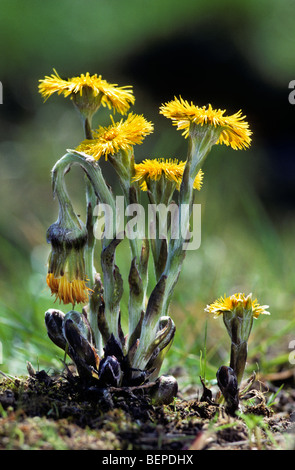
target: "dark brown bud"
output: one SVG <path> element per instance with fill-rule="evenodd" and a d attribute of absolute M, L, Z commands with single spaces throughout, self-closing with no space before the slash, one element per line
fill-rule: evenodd
<path fill-rule="evenodd" d="M 173 400 L 176 396 L 178 391 L 178 384 L 176 380 L 173 376 L 162 376 L 157 379 L 154 387 L 153 387 L 151 392 L 152 402 L 155 406 L 167 405 L 173 402 Z"/>

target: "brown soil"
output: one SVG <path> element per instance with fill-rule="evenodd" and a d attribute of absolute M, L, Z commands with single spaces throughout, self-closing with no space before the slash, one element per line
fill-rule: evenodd
<path fill-rule="evenodd" d="M 189 450 L 248 450 L 252 449 L 267 450 L 295 450 L 295 391 L 287 384 L 277 395 L 272 406 L 267 405 L 271 394 L 277 392 L 281 377 L 256 381 L 241 401 L 242 416 L 231 417 L 226 414 L 222 405 L 218 405 L 215 400 L 201 401 L 202 387 L 190 386 L 183 387 L 171 405 L 153 406 L 149 396 L 149 387 L 111 389 L 107 392 L 94 387 L 84 388 L 76 377 L 50 376 L 43 370 L 27 377 L 13 378 L 3 377 L 0 386 L 0 450 L 34 449 L 49 450 L 164 450 L 168 451 Z M 290 375 L 286 380 L 294 385 L 294 376 Z"/>

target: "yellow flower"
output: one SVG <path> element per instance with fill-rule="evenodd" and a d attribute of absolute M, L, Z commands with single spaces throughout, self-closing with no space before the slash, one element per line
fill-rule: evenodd
<path fill-rule="evenodd" d="M 91 76 L 88 72 L 77 77 L 70 78 L 66 80 L 62 79 L 54 69 L 54 74 L 45 77 L 44 79 L 40 80 L 39 91 L 44 98 L 47 99 L 54 93 L 63 94 L 65 98 L 69 96 L 73 99 L 78 93 L 81 97 L 84 90 L 86 93 L 90 90 L 95 98 L 97 97 L 103 106 L 107 106 L 114 109 L 124 115 L 132 103 L 133 105 L 135 100 L 130 86 L 119 87 L 115 84 L 110 84 L 100 76 L 96 74 Z"/>
<path fill-rule="evenodd" d="M 250 146 L 252 133 L 249 129 L 248 123 L 244 120 L 245 116 L 242 116 L 241 110 L 230 116 L 224 116 L 225 110 L 214 110 L 210 103 L 207 108 L 205 107 L 199 107 L 181 98 L 179 99 L 175 98 L 173 100 L 165 104 L 160 107 L 160 113 L 172 120 L 179 130 L 184 130 L 183 135 L 187 138 L 189 134 L 191 125 L 194 124 L 202 126 L 209 125 L 220 129 L 220 136 L 216 143 L 217 144 L 224 144 L 231 147 L 236 150 L 246 148 Z"/>
<path fill-rule="evenodd" d="M 68 280 L 66 274 L 58 278 L 55 278 L 53 273 L 48 273 L 46 279 L 47 284 L 51 290 L 52 294 L 56 294 L 56 299 L 58 299 L 65 304 L 69 304 L 70 303 L 74 305 L 77 303 L 86 303 L 88 299 L 88 289 L 85 282 L 83 280 L 75 279 L 71 281 Z"/>
<path fill-rule="evenodd" d="M 140 186 L 143 191 L 147 191 L 148 187 L 147 184 L 147 180 L 158 181 L 162 175 L 170 181 L 176 183 L 176 189 L 180 189 L 182 179 L 185 166 L 185 162 L 181 161 L 180 162 L 176 159 L 165 159 L 146 159 L 141 163 L 134 165 L 135 173 L 132 181 L 139 181 Z M 203 173 L 200 169 L 195 179 L 193 187 L 196 189 L 200 190 L 201 188 L 203 177 Z"/>
<path fill-rule="evenodd" d="M 135 144 L 141 144 L 145 136 L 153 132 L 153 124 L 149 122 L 141 115 L 130 113 L 124 122 L 123 118 L 115 124 L 111 115 L 112 123 L 109 127 L 100 127 L 95 131 L 93 131 L 93 139 L 84 140 L 77 148 L 76 150 L 91 156 L 98 161 L 104 154 L 106 161 L 109 155 L 113 155 L 117 153 L 121 150 L 126 151 L 130 150 Z"/>
<path fill-rule="evenodd" d="M 256 300 L 258 299 L 252 300 L 252 293 L 247 296 L 242 293 L 237 293 L 233 295 L 228 297 L 225 296 L 220 298 L 211 304 L 206 307 L 205 311 L 209 313 L 214 315 L 215 318 L 221 315 L 226 312 L 232 312 L 234 313 L 236 309 L 238 310 L 243 309 L 252 311 L 253 318 L 257 318 L 261 314 L 271 314 L 266 310 L 270 307 L 267 305 L 260 306 Z"/>

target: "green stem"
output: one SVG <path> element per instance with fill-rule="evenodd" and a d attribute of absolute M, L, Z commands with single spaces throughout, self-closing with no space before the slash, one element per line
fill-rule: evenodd
<path fill-rule="evenodd" d="M 119 183 L 121 187 L 125 201 L 126 205 L 134 204 L 138 203 L 138 199 L 136 190 L 132 185 L 131 183 L 134 172 L 134 158 L 131 150 L 127 151 L 122 151 L 118 152 L 115 156 L 109 156 L 109 160 L 116 172 L 119 179 Z M 135 256 L 138 262 L 139 259 L 139 248 L 137 239 L 133 239 L 129 238 L 129 245 L 130 245 L 132 260 Z M 131 197 L 131 190 L 135 189 L 132 193 Z M 134 198 L 134 200 L 132 200 L 132 195 Z"/>

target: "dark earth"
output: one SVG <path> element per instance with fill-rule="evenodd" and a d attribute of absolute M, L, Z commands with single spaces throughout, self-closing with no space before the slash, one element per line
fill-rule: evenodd
<path fill-rule="evenodd" d="M 217 402 L 217 390 L 211 387 L 212 399 L 204 397 L 204 389 L 202 385 L 180 386 L 177 396 L 170 405 L 154 406 L 150 394 L 153 384 L 136 387 L 111 388 L 102 390 L 95 387 L 86 387 L 80 383 L 79 379 L 68 366 L 62 375 L 50 376 L 44 370 L 37 372 L 30 370 L 28 376 L 15 378 L 9 377 L 2 373 L 0 385 L 0 450 L 142 450 L 146 451 L 163 450 L 170 452 L 183 450 L 295 450 L 295 405 L 294 370 L 288 370 L 260 378 L 256 377 L 250 388 L 240 399 L 241 412 L 234 416 L 227 415 L 223 406 Z M 174 371 L 177 379 L 181 385 L 181 371 Z"/>

